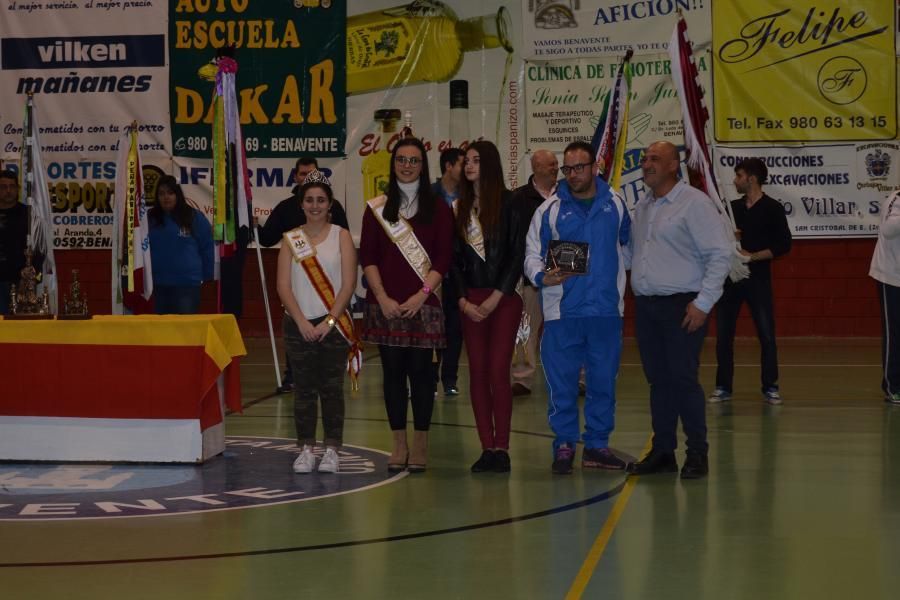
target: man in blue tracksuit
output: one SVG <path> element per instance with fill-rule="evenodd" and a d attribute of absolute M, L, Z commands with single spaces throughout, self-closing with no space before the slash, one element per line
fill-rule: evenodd
<path fill-rule="evenodd" d="M 624 254 L 630 230 L 630 218 L 623 202 L 602 179 L 595 177 L 593 152 L 589 144 L 579 141 L 567 145 L 561 170 L 566 179 L 558 185 L 557 191 L 536 210 L 531 223 L 526 245 L 525 274 L 540 289 L 544 324 L 541 355 L 549 396 L 548 418 L 555 435 L 553 473 L 571 474 L 576 442 L 582 437 L 585 447 L 582 457 L 582 467 L 623 469 L 626 464 L 608 449 L 608 440 L 614 427 L 615 385 L 622 345 L 622 321 L 625 280 Z M 588 273 L 581 275 L 563 274 L 557 269 L 547 270 L 546 257 L 550 239 L 589 243 Z M 579 373 L 583 366 L 586 372 L 585 429 L 581 436 L 577 401 Z"/>

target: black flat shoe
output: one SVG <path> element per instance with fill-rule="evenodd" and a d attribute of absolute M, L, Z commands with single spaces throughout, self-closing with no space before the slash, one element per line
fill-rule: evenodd
<path fill-rule="evenodd" d="M 479 458 L 471 467 L 471 471 L 474 473 L 493 471 L 496 463 L 495 454 L 492 450 L 484 450 Z"/>
<path fill-rule="evenodd" d="M 636 475 L 642 475 L 658 473 L 672 473 L 677 472 L 678 468 L 677 462 L 673 452 L 666 452 L 655 450 L 651 450 L 646 456 L 639 461 L 630 463 L 626 466 L 626 473 Z"/>
<path fill-rule="evenodd" d="M 509 455 L 507 451 L 499 449 L 494 452 L 494 464 L 493 471 L 500 473 L 507 473 L 511 471 L 511 463 Z"/>

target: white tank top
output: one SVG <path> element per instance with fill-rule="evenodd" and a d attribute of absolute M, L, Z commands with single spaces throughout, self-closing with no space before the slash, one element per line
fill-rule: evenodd
<path fill-rule="evenodd" d="M 291 289 L 303 315 L 308 319 L 313 319 L 325 316 L 329 311 L 319 296 L 301 264 L 292 259 L 291 272 Z M 330 224 L 331 228 L 325 240 L 315 246 L 317 251 L 316 258 L 330 281 L 331 281 L 335 296 L 339 293 L 342 280 L 340 237 L 341 226 Z"/>

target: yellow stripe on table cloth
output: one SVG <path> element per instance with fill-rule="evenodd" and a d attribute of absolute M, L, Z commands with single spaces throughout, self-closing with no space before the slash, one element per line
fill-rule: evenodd
<path fill-rule="evenodd" d="M 234 315 L 98 315 L 89 320 L 64 321 L 46 320 L 5 320 L 0 323 L 0 343 L 92 345 L 201 346 L 221 370 L 228 365 L 233 357 L 247 355 Z"/>

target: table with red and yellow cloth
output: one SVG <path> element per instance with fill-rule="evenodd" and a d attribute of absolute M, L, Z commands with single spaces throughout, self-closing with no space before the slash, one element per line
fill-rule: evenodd
<path fill-rule="evenodd" d="M 140 316 L 96 316 L 91 320 L 71 321 L 41 320 L 0 320 L 0 460 L 200 462 L 224 450 L 224 408 L 241 411 L 239 357 L 247 354 L 233 315 L 144 315 Z"/>

